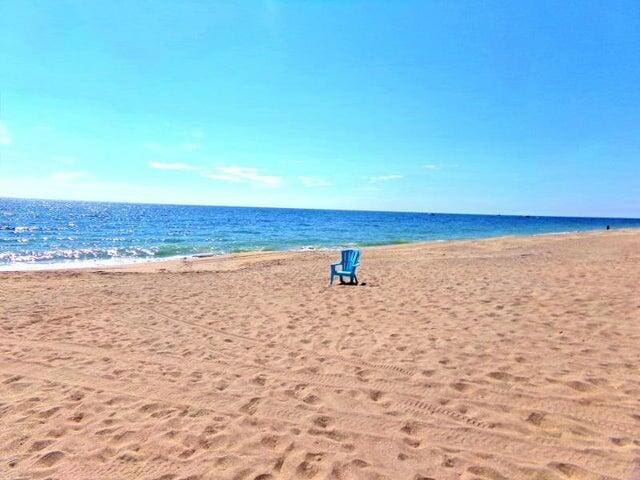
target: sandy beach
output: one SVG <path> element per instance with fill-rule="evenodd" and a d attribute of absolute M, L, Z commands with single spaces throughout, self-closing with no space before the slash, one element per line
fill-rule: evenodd
<path fill-rule="evenodd" d="M 0 479 L 147 479 L 151 480 L 266 479 L 479 479 L 586 480 L 635 478 L 640 449 L 640 230 L 586 233 L 372 248 L 363 250 L 360 286 L 328 286 L 328 264 L 337 259 L 336 252 L 270 253 L 137 265 L 118 269 L 0 273 Z"/>

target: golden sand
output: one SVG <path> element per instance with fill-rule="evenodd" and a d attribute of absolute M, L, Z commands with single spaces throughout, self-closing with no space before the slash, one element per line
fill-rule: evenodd
<path fill-rule="evenodd" d="M 513 238 L 367 249 L 363 253 L 360 287 L 328 286 L 328 264 L 336 258 L 335 252 L 275 253 L 140 265 L 120 269 L 15 273 L 0 273 L 0 479 L 258 479 L 515 479 L 560 480 L 631 479 L 640 450 L 640 231 L 612 231 L 601 233 Z"/>

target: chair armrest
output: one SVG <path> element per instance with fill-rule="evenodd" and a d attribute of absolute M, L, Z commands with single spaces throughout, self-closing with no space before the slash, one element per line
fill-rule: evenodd
<path fill-rule="evenodd" d="M 338 266 L 343 264 L 340 262 L 336 263 L 331 264 L 332 267 Z"/>

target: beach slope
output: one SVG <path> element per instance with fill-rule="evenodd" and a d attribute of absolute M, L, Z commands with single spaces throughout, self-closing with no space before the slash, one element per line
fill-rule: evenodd
<path fill-rule="evenodd" d="M 640 232 L 632 230 L 372 248 L 363 251 L 360 286 L 328 286 L 328 266 L 336 252 L 270 253 L 140 265 L 119 269 L 0 273 L 0 478 L 201 480 L 210 479 L 492 479 L 631 479 L 640 450 Z"/>

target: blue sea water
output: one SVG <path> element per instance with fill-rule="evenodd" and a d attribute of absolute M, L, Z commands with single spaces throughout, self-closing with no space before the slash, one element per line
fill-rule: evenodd
<path fill-rule="evenodd" d="M 135 204 L 6 199 L 0 198 L 0 269 L 18 269 L 39 266 L 71 266 L 119 263 L 203 254 L 219 255 L 247 251 L 319 249 L 457 239 L 471 239 L 510 235 L 521 235 L 596 230 L 604 229 L 608 224 L 613 228 L 640 227 L 640 219 L 551 217 L 347 211 Z"/>

